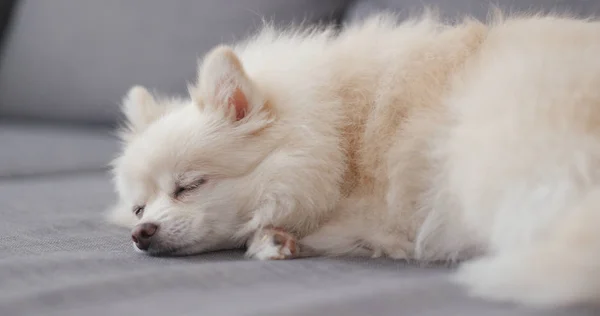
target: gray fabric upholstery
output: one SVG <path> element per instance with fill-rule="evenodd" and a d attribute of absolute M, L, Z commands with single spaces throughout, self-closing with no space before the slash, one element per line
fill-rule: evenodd
<path fill-rule="evenodd" d="M 103 173 L 74 176 L 0 181 L 0 315 L 12 316 L 29 315 L 59 316 L 78 315 L 143 315 L 147 316 L 182 315 L 274 315 L 326 315 L 333 316 L 394 315 L 447 316 L 528 315 L 561 316 L 598 315 L 598 311 L 579 309 L 546 312 L 499 304 L 492 304 L 466 297 L 462 290 L 447 282 L 448 270 L 441 268 L 416 268 L 399 261 L 342 259 L 311 259 L 275 262 L 262 262 L 244 259 L 240 252 L 223 252 L 183 258 L 153 258 L 134 252 L 126 232 L 103 223 L 102 210 L 114 199 L 108 178 Z"/>
<path fill-rule="evenodd" d="M 197 59 L 214 46 L 222 42 L 229 42 L 248 33 L 260 25 L 263 16 L 281 24 L 329 18 L 348 0 L 295 0 L 291 1 L 271 0 L 210 0 L 206 1 L 180 0 L 176 2 L 159 0 L 77 0 L 21 0 L 7 42 L 5 55 L 0 65 L 0 114 L 24 117 L 37 117 L 95 121 L 111 121 L 115 119 L 118 101 L 130 86 L 138 83 L 172 95 L 186 93 L 186 82 L 194 80 Z"/>
<path fill-rule="evenodd" d="M 14 124 L 2 123 L 0 127 L 0 143 L 3 147 L 0 151 L 0 179 L 5 177 L 36 176 L 66 172 L 75 172 L 105 169 L 114 156 L 119 146 L 116 138 L 110 130 L 89 128 L 62 127 L 49 125 L 31 124 Z"/>

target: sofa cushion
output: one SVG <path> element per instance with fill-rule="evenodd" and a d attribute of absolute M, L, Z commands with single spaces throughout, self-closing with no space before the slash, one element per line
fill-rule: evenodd
<path fill-rule="evenodd" d="M 21 0 L 14 17 L 12 30 L 7 39 L 5 55 L 0 64 L 0 115 L 93 121 L 114 121 L 117 113 L 117 104 L 130 86 L 140 84 L 171 94 L 182 94 L 186 92 L 186 83 L 195 79 L 197 59 L 216 44 L 229 42 L 246 34 L 260 25 L 263 16 L 280 24 L 286 24 L 303 20 L 312 21 L 331 18 L 348 0 L 297 0 L 293 1 L 265 0 L 196 1 L 192 0 L 165 1 L 161 0 L 79 0 Z"/>
<path fill-rule="evenodd" d="M 87 172 L 96 170 L 104 170 L 117 151 L 119 146 L 116 138 L 110 130 L 102 128 L 62 127 L 34 124 L 23 124 L 0 122 L 0 143 L 3 147 L 0 151 L 0 179 L 8 177 L 12 178 L 24 176 L 40 176 L 59 173 Z"/>
<path fill-rule="evenodd" d="M 406 17 L 422 11 L 425 6 L 435 7 L 446 17 L 452 19 L 467 14 L 480 19 L 486 19 L 493 4 L 503 10 L 517 12 L 554 12 L 569 13 L 585 17 L 600 14 L 600 0 L 496 0 L 492 1 L 488 0 L 357 0 L 351 6 L 348 11 L 347 16 L 348 21 L 365 18 L 370 14 L 377 11 L 386 10 L 392 10 L 399 13 L 400 17 Z"/>
<path fill-rule="evenodd" d="M 418 268 L 399 261 L 318 258 L 286 261 L 264 262 L 244 259 L 241 252 L 219 252 L 190 257 L 168 258 L 151 257 L 134 252 L 126 231 L 104 224 L 102 211 L 115 199 L 106 173 L 10 180 L 0 180 L 0 301 L 0 315 L 18 316 L 23 315 L 66 316 L 73 315 L 135 315 L 154 316 L 177 315 L 300 315 L 361 316 L 365 315 L 478 316 L 546 315 L 551 316 L 599 315 L 600 310 L 571 310 L 537 311 L 510 305 L 488 303 L 466 297 L 463 290 L 449 283 L 446 278 L 450 271 L 443 268 Z"/>

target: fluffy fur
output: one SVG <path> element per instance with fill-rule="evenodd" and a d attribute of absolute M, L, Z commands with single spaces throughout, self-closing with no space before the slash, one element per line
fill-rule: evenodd
<path fill-rule="evenodd" d="M 187 254 L 240 246 L 257 242 L 256 233 L 273 226 L 297 237 L 300 250 L 316 255 L 385 256 L 423 261 L 473 259 L 460 267 L 455 279 L 480 297 L 546 306 L 600 302 L 600 102 L 600 23 L 557 16 L 516 17 L 484 23 L 469 19 L 461 23 L 445 24 L 430 15 L 400 23 L 391 15 L 379 15 L 335 33 L 332 29 L 280 31 L 268 26 L 252 38 L 235 45 L 215 48 L 200 63 L 198 81 L 190 87 L 190 97 L 182 100 L 159 99 L 140 86 L 132 89 L 123 103 L 129 126 L 122 133 L 125 148 L 114 164 L 115 183 L 120 199 L 112 214 L 113 220 L 128 227 L 148 221 L 160 225 L 148 251 L 152 254 Z"/>

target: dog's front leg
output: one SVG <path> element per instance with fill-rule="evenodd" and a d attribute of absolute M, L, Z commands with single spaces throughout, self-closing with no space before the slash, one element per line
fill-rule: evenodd
<path fill-rule="evenodd" d="M 269 227 L 258 229 L 248 241 L 247 246 L 246 256 L 261 260 L 279 260 L 297 258 L 300 252 L 296 237 L 280 228 Z"/>

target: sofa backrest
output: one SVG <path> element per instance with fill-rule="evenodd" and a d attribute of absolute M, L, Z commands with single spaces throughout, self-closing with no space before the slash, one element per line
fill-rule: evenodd
<path fill-rule="evenodd" d="M 434 5 L 445 15 L 450 17 L 465 14 L 485 18 L 492 2 L 505 10 L 522 11 L 567 11 L 582 16 L 596 15 L 600 13 L 600 0 L 200 0 L 126 0 L 19 0 L 0 60 L 0 117 L 17 118 L 31 118 L 114 124 L 118 116 L 118 103 L 131 85 L 141 84 L 166 94 L 185 94 L 187 82 L 194 80 L 197 59 L 215 45 L 241 38 L 259 27 L 263 16 L 280 24 L 304 21 L 312 22 L 337 20 L 344 13 L 346 21 L 362 18 L 374 11 L 393 10 L 404 16 L 421 9 L 426 5 Z M 3 7 L 14 0 L 2 0 Z"/>
<path fill-rule="evenodd" d="M 348 0 L 179 0 L 175 1 L 155 0 L 20 0 L 12 20 L 12 26 L 5 43 L 5 50 L 0 63 L 0 116 L 12 118 L 36 118 L 103 123 L 112 123 L 118 117 L 118 103 L 131 85 L 140 84 L 167 94 L 185 94 L 187 82 L 194 80 L 198 58 L 215 45 L 242 37 L 260 26 L 263 17 L 280 24 L 305 21 L 312 22 L 332 19 L 346 4 Z"/>

